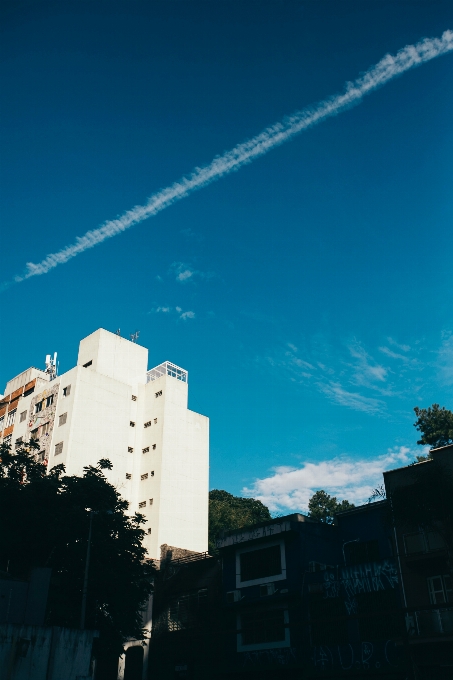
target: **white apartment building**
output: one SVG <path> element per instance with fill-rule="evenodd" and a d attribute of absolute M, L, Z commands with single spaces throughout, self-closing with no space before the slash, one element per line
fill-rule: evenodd
<path fill-rule="evenodd" d="M 160 559 L 160 546 L 164 544 L 198 552 L 208 551 L 208 535 L 209 418 L 188 410 L 188 372 L 167 361 L 148 371 L 148 350 L 102 328 L 80 341 L 77 366 L 57 377 L 35 368 L 30 368 L 8 382 L 4 396 L 0 401 L 0 438 L 15 447 L 35 436 L 40 444 L 39 458 L 50 468 L 63 462 L 67 474 L 83 474 L 83 466 L 96 465 L 101 458 L 109 458 L 114 469 L 104 471 L 108 479 L 129 503 L 129 513 L 140 512 L 146 517 L 145 544 L 150 558 Z"/>

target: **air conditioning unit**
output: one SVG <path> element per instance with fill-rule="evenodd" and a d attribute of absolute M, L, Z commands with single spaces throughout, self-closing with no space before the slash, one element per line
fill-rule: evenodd
<path fill-rule="evenodd" d="M 266 584 L 260 585 L 260 597 L 266 597 L 274 594 L 275 592 L 275 587 L 274 583 L 270 583 Z"/>
<path fill-rule="evenodd" d="M 241 594 L 239 590 L 234 590 L 226 593 L 226 601 L 228 604 L 232 604 L 239 601 L 241 598 Z"/>

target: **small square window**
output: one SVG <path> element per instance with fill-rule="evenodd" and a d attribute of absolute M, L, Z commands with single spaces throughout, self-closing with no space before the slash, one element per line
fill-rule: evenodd
<path fill-rule="evenodd" d="M 62 453 L 63 449 L 63 442 L 62 442 L 55 444 L 55 455 L 58 455 Z"/>
<path fill-rule="evenodd" d="M 23 442 L 23 438 L 21 437 L 19 437 L 19 438 L 15 440 L 15 447 L 16 449 L 20 447 L 21 446 Z"/>
<path fill-rule="evenodd" d="M 27 412 L 28 411 L 23 411 L 25 412 L 21 412 L 20 417 L 20 422 L 22 422 L 26 420 Z"/>
<path fill-rule="evenodd" d="M 59 417 L 59 426 L 66 424 L 67 420 L 67 412 L 62 414 Z"/>
<path fill-rule="evenodd" d="M 69 385 L 63 388 L 63 397 L 68 397 L 70 395 L 71 389 L 71 385 Z"/>
<path fill-rule="evenodd" d="M 41 412 L 43 407 L 43 399 L 35 404 L 35 413 Z"/>
<path fill-rule="evenodd" d="M 39 435 L 39 427 L 31 431 L 31 438 L 36 439 L 38 439 Z"/>
<path fill-rule="evenodd" d="M 139 502 L 139 508 L 142 508 L 146 506 L 146 501 L 141 501 L 143 502 Z"/>
<path fill-rule="evenodd" d="M 157 418 L 154 418 L 154 424 L 157 424 L 158 420 Z"/>
<path fill-rule="evenodd" d="M 157 449 L 156 448 L 156 444 L 153 444 L 152 447 L 153 450 Z"/>
<path fill-rule="evenodd" d="M 131 427 L 135 427 L 135 422 L 131 421 L 130 420 L 130 425 Z"/>
<path fill-rule="evenodd" d="M 132 396 L 132 401 L 137 401 L 137 396 L 133 395 Z"/>
<path fill-rule="evenodd" d="M 154 471 L 151 471 L 150 474 L 151 477 L 155 476 L 154 475 Z"/>
<path fill-rule="evenodd" d="M 7 416 L 6 427 L 8 427 L 14 424 L 17 411 L 17 409 L 12 409 L 14 410 L 9 411 Z"/>
<path fill-rule="evenodd" d="M 142 453 L 144 454 L 149 452 L 149 447 L 144 448 L 142 449 Z"/>
<path fill-rule="evenodd" d="M 151 534 L 152 532 L 151 527 L 149 527 L 147 531 L 148 534 Z"/>
<path fill-rule="evenodd" d="M 52 405 L 54 400 L 54 395 L 52 394 L 46 398 L 46 408 Z"/>
<path fill-rule="evenodd" d="M 92 361 L 92 360 L 88 361 L 87 363 L 83 364 L 83 367 L 87 368 L 87 367 L 91 366 L 93 362 Z"/>
<path fill-rule="evenodd" d="M 148 473 L 143 474 L 141 476 L 141 480 L 143 481 L 147 479 L 148 477 Z"/>
<path fill-rule="evenodd" d="M 152 498 L 150 499 L 149 500 L 149 505 L 153 505 L 153 498 Z"/>
<path fill-rule="evenodd" d="M 128 448 L 128 452 L 131 453 L 133 453 L 134 450 L 132 446 L 131 448 L 130 445 Z"/>
<path fill-rule="evenodd" d="M 126 479 L 130 480 L 132 478 L 132 474 L 130 473 L 126 473 Z"/>

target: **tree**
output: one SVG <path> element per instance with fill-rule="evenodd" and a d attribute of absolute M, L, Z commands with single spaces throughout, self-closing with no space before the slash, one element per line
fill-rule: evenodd
<path fill-rule="evenodd" d="M 414 423 L 414 427 L 422 433 L 421 439 L 416 443 L 420 445 L 430 445 L 434 448 L 444 446 L 453 443 L 453 412 L 443 407 L 441 408 L 438 404 L 434 404 L 426 409 L 421 409 L 415 406 L 414 411 L 418 420 Z M 423 456 L 417 456 L 417 460 L 425 460 L 428 458 Z"/>
<path fill-rule="evenodd" d="M 338 502 L 336 497 L 331 496 L 323 490 L 317 490 L 309 500 L 308 507 L 310 517 L 329 524 L 333 523 L 336 514 L 342 511 L 355 507 L 355 506 L 346 500 Z"/>
<path fill-rule="evenodd" d="M 253 525 L 271 519 L 270 511 L 261 501 L 251 498 L 246 498 L 236 497 L 226 491 L 220 490 L 212 490 L 209 494 L 209 551 L 212 555 L 216 553 L 215 541 L 222 530 L 231 530 Z"/>
<path fill-rule="evenodd" d="M 45 624 L 79 628 L 82 593 L 90 517 L 92 510 L 92 533 L 87 600 L 86 627 L 100 630 L 99 652 L 120 654 L 126 638 L 144 639 L 140 611 L 151 591 L 151 579 L 156 569 L 148 559 L 142 543 L 144 532 L 141 527 L 144 520 L 141 515 L 128 516 L 126 512 L 128 505 L 104 476 L 103 470 L 113 467 L 108 460 L 100 460 L 97 466 L 86 466 L 82 477 L 64 475 L 64 465 L 55 466 L 47 475 L 45 466 L 35 460 L 37 445 L 33 440 L 13 452 L 4 444 L 0 448 L 0 564 L 13 576 L 26 577 L 31 567 L 51 567 L 52 573 Z"/>

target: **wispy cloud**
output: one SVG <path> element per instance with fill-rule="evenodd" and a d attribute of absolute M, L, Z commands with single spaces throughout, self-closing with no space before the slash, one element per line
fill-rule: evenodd
<path fill-rule="evenodd" d="M 338 383 L 332 381 L 327 383 L 317 382 L 318 389 L 325 394 L 331 401 L 354 410 L 370 413 L 380 413 L 384 411 L 386 407 L 385 402 L 376 398 L 368 397 L 356 392 L 350 392 L 346 390 Z"/>
<path fill-rule="evenodd" d="M 185 320 L 190 319 L 194 319 L 195 317 L 195 313 L 192 311 L 187 311 L 182 313 L 181 312 L 180 319 Z"/>
<path fill-rule="evenodd" d="M 338 94 L 286 117 L 281 121 L 267 128 L 256 136 L 238 145 L 231 150 L 214 158 L 212 162 L 203 167 L 194 169 L 190 175 L 183 177 L 171 185 L 154 193 L 144 205 L 135 206 L 115 219 L 107 221 L 98 228 L 88 231 L 81 237 L 77 237 L 75 242 L 54 253 L 49 254 L 39 263 L 27 262 L 25 273 L 15 277 L 15 281 L 19 282 L 34 276 L 45 274 L 55 267 L 112 237 L 157 214 L 183 198 L 264 155 L 274 148 L 293 138 L 297 134 L 359 103 L 368 94 L 409 70 L 453 50 L 453 32 L 447 29 L 440 38 L 424 39 L 416 44 L 404 47 L 395 56 L 387 55 L 356 80 L 346 83 L 344 94 Z"/>
<path fill-rule="evenodd" d="M 215 275 L 211 272 L 205 272 L 198 270 L 194 268 L 190 265 L 186 263 L 182 262 L 173 262 L 170 268 L 170 272 L 175 275 L 176 281 L 181 283 L 185 283 L 189 281 L 192 281 L 197 278 L 204 279 L 210 279 Z"/>
<path fill-rule="evenodd" d="M 194 319 L 196 316 L 195 312 L 189 310 L 184 312 L 181 307 L 177 306 L 173 308 L 169 306 L 159 306 L 152 309 L 147 314 L 162 313 L 170 315 L 175 314 L 182 320 L 186 321 L 189 319 Z"/>
<path fill-rule="evenodd" d="M 438 352 L 437 365 L 439 377 L 442 384 L 448 386 L 453 385 L 453 333 L 445 330 L 442 334 L 442 343 Z"/>
<path fill-rule="evenodd" d="M 331 402 L 350 409 L 375 415 L 389 415 L 388 398 L 402 398 L 408 394 L 417 395 L 420 388 L 420 378 L 419 361 L 407 345 L 407 355 L 401 355 L 405 361 L 398 360 L 399 355 L 383 346 L 377 349 L 389 359 L 385 364 L 374 357 L 378 353 L 366 348 L 357 340 L 338 345 L 333 349 L 327 340 L 318 335 L 308 340 L 301 338 L 299 343 L 290 342 L 271 351 L 267 355 L 256 358 L 258 365 L 280 377 L 298 383 L 325 395 Z M 450 365 L 445 361 L 445 366 Z"/>
<path fill-rule="evenodd" d="M 373 459 L 343 456 L 324 461 L 304 463 L 301 467 L 273 467 L 272 474 L 265 478 L 256 480 L 250 487 L 245 487 L 242 491 L 243 495 L 258 498 L 273 511 L 307 511 L 309 499 L 316 490 L 322 489 L 340 499 L 346 499 L 355 504 L 360 504 L 366 502 L 375 488 L 381 484 L 383 471 L 406 465 L 414 461 L 416 456 L 426 452 L 430 447 L 413 450 L 406 447 L 393 447 L 384 454 Z"/>
<path fill-rule="evenodd" d="M 388 348 L 384 346 L 378 348 L 380 352 L 381 352 L 387 356 L 394 359 L 398 359 L 405 362 L 409 361 L 409 359 L 407 356 L 397 353 L 394 352 Z"/>
<path fill-rule="evenodd" d="M 358 385 L 363 385 L 369 387 L 375 382 L 385 382 L 387 377 L 388 369 L 374 361 L 361 345 L 357 342 L 349 346 L 350 355 L 356 360 L 354 367 L 353 380 Z"/>
<path fill-rule="evenodd" d="M 389 344 L 394 346 L 398 348 L 398 349 L 402 351 L 407 352 L 411 350 L 410 346 L 406 344 L 401 344 L 396 341 L 392 338 L 388 336 L 387 340 Z"/>

